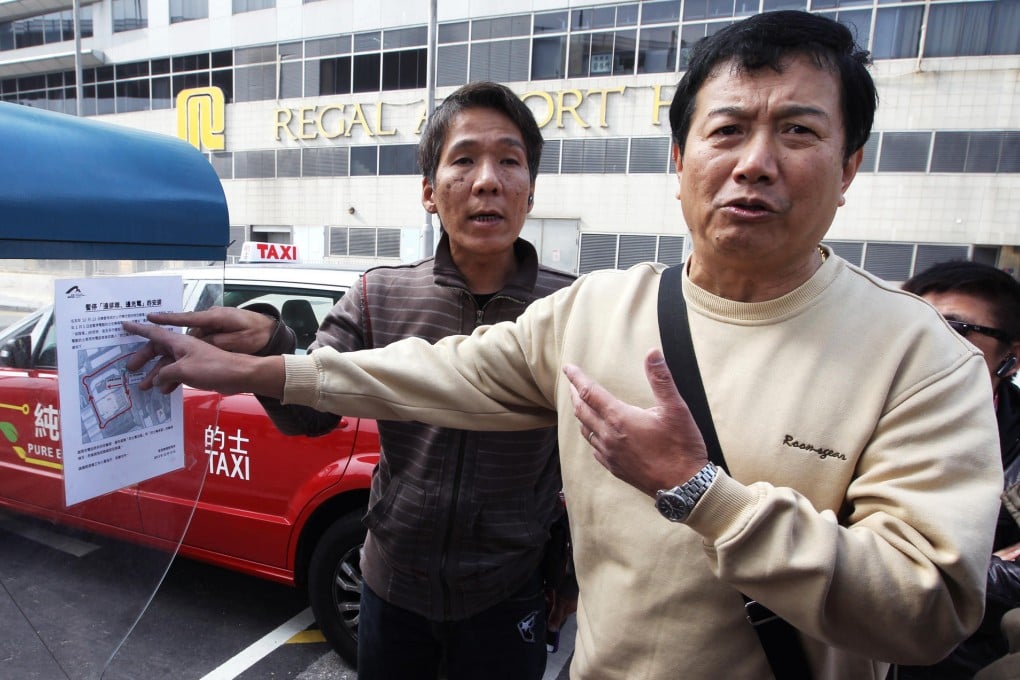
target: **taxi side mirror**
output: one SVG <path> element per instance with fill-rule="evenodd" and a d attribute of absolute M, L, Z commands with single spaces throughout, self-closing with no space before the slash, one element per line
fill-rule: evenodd
<path fill-rule="evenodd" d="M 11 339 L 4 343 L 0 348 L 0 366 L 15 368 L 30 368 L 31 346 L 31 335 L 23 335 Z"/>

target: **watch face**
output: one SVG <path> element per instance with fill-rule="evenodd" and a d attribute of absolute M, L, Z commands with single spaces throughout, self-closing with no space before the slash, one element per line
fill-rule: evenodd
<path fill-rule="evenodd" d="M 691 508 L 689 504 L 678 494 L 672 491 L 661 491 L 657 493 L 656 506 L 659 511 L 663 516 L 672 521 L 682 521 L 689 515 Z"/>

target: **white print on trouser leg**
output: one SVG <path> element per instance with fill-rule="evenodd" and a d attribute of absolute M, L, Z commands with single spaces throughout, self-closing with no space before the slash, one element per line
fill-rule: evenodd
<path fill-rule="evenodd" d="M 523 640 L 529 643 L 535 643 L 535 629 L 536 621 L 539 613 L 537 610 L 530 612 L 527 616 L 517 623 L 517 627 Z"/>

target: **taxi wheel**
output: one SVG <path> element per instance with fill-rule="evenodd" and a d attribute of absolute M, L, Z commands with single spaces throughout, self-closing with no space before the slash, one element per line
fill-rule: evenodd
<path fill-rule="evenodd" d="M 360 568 L 360 554 L 366 533 L 361 517 L 362 512 L 354 512 L 339 518 L 324 534 L 313 551 L 309 568 L 308 587 L 310 604 L 320 629 L 326 639 L 343 659 L 356 668 L 357 648 L 357 636 L 362 578 Z"/>

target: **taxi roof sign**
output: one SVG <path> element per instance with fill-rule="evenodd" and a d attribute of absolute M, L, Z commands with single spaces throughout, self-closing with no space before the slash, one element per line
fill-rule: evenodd
<path fill-rule="evenodd" d="M 295 263 L 299 262 L 297 246 L 292 244 L 286 244 L 262 242 L 243 242 L 239 262 L 248 263 L 252 262 L 267 263 L 279 262 L 284 263 Z"/>

